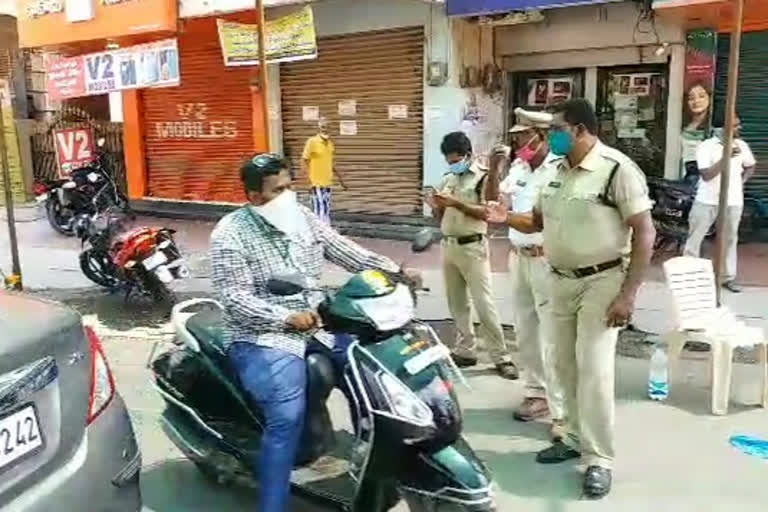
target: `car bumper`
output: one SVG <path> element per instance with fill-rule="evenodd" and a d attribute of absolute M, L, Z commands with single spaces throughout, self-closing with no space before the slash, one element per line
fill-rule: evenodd
<path fill-rule="evenodd" d="M 111 512 L 137 512 L 142 508 L 139 481 L 141 457 L 129 416 L 122 398 L 117 394 L 110 404 L 87 429 L 81 443 L 70 460 L 45 479 L 23 493 L 7 506 L 0 508 L 3 512 L 47 512 L 55 510 L 64 511 Z"/>

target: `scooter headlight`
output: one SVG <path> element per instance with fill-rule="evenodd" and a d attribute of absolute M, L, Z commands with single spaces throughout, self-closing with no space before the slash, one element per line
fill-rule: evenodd
<path fill-rule="evenodd" d="M 432 411 L 413 392 L 397 379 L 386 373 L 381 373 L 379 377 L 382 387 L 386 394 L 386 398 L 391 408 L 392 412 L 407 421 L 418 426 L 432 426 L 434 422 Z"/>

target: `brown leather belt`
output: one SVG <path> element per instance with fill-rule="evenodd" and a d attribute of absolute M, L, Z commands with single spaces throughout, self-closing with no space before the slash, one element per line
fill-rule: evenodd
<path fill-rule="evenodd" d="M 552 267 L 552 272 L 559 276 L 575 279 L 579 279 L 589 277 L 607 270 L 620 266 L 624 261 L 620 258 L 588 267 L 584 267 L 576 269 L 559 269 Z"/>
<path fill-rule="evenodd" d="M 544 256 L 544 250 L 543 246 L 535 245 L 519 246 L 511 245 L 511 251 L 518 255 L 536 258 Z"/>

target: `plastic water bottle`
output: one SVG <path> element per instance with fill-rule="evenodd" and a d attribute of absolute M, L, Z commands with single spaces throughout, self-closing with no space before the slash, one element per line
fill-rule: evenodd
<path fill-rule="evenodd" d="M 662 401 L 668 398 L 669 391 L 668 380 L 668 372 L 667 367 L 668 359 L 665 350 L 663 346 L 657 346 L 651 358 L 650 363 L 648 385 L 648 394 L 650 399 L 658 401 Z"/>

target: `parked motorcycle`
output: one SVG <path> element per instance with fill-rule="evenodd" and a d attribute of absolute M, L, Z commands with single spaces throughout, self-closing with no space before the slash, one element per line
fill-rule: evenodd
<path fill-rule="evenodd" d="M 307 408 L 305 432 L 292 476 L 293 490 L 336 509 L 357 512 L 387 512 L 403 498 L 412 512 L 486 512 L 495 510 L 489 471 L 462 436 L 462 415 L 452 382 L 463 379 L 448 350 L 428 324 L 415 320 L 415 292 L 405 276 L 366 271 L 355 275 L 336 291 L 314 289 L 298 275 L 276 276 L 268 284 L 271 293 L 281 295 L 323 293 L 325 297 L 318 309 L 323 324 L 307 354 Z M 175 305 L 172 316 L 179 346 L 150 359 L 155 387 L 167 404 L 160 421 L 166 434 L 203 474 L 220 482 L 235 483 L 255 487 L 253 464 L 261 442 L 263 418 L 261 411 L 247 399 L 228 363 L 222 344 L 222 308 L 215 300 L 199 299 Z M 349 402 L 355 432 L 335 431 L 326 402 L 334 387 L 341 387 Z M 346 352 L 348 361 L 341 376 L 334 369 L 331 359 L 338 337 L 352 337 Z M 428 248 L 432 233 L 418 237 L 413 250 Z"/>
<path fill-rule="evenodd" d="M 654 246 L 654 256 L 657 260 L 667 256 L 676 256 L 682 254 L 689 232 L 688 218 L 696 195 L 698 180 L 698 176 L 689 176 L 682 180 L 671 180 L 649 176 L 647 180 L 650 198 L 653 202 L 652 216 L 657 234 Z M 714 227 L 708 235 L 714 234 Z"/>
<path fill-rule="evenodd" d="M 128 213 L 130 212 L 127 198 L 118 188 L 110 165 L 106 159 L 106 154 L 101 150 L 106 140 L 100 138 L 97 142 L 98 147 L 96 160 L 84 167 L 73 170 L 68 178 L 44 182 L 36 184 L 34 192 L 39 203 L 44 203 L 47 218 L 51 226 L 59 233 L 70 236 L 75 236 L 75 220 L 80 216 L 86 214 L 91 215 L 100 213 L 115 207 Z"/>
<path fill-rule="evenodd" d="M 80 255 L 80 268 L 90 280 L 99 285 L 113 290 L 122 289 L 126 290 L 126 298 L 135 292 L 152 297 L 155 301 L 172 304 L 176 302 L 174 294 L 167 286 L 175 280 L 188 277 L 189 273 L 174 239 L 175 230 L 164 228 L 137 227 L 126 231 L 122 219 L 107 214 L 80 215 L 75 222 L 77 235 L 83 243 L 84 248 Z"/>

